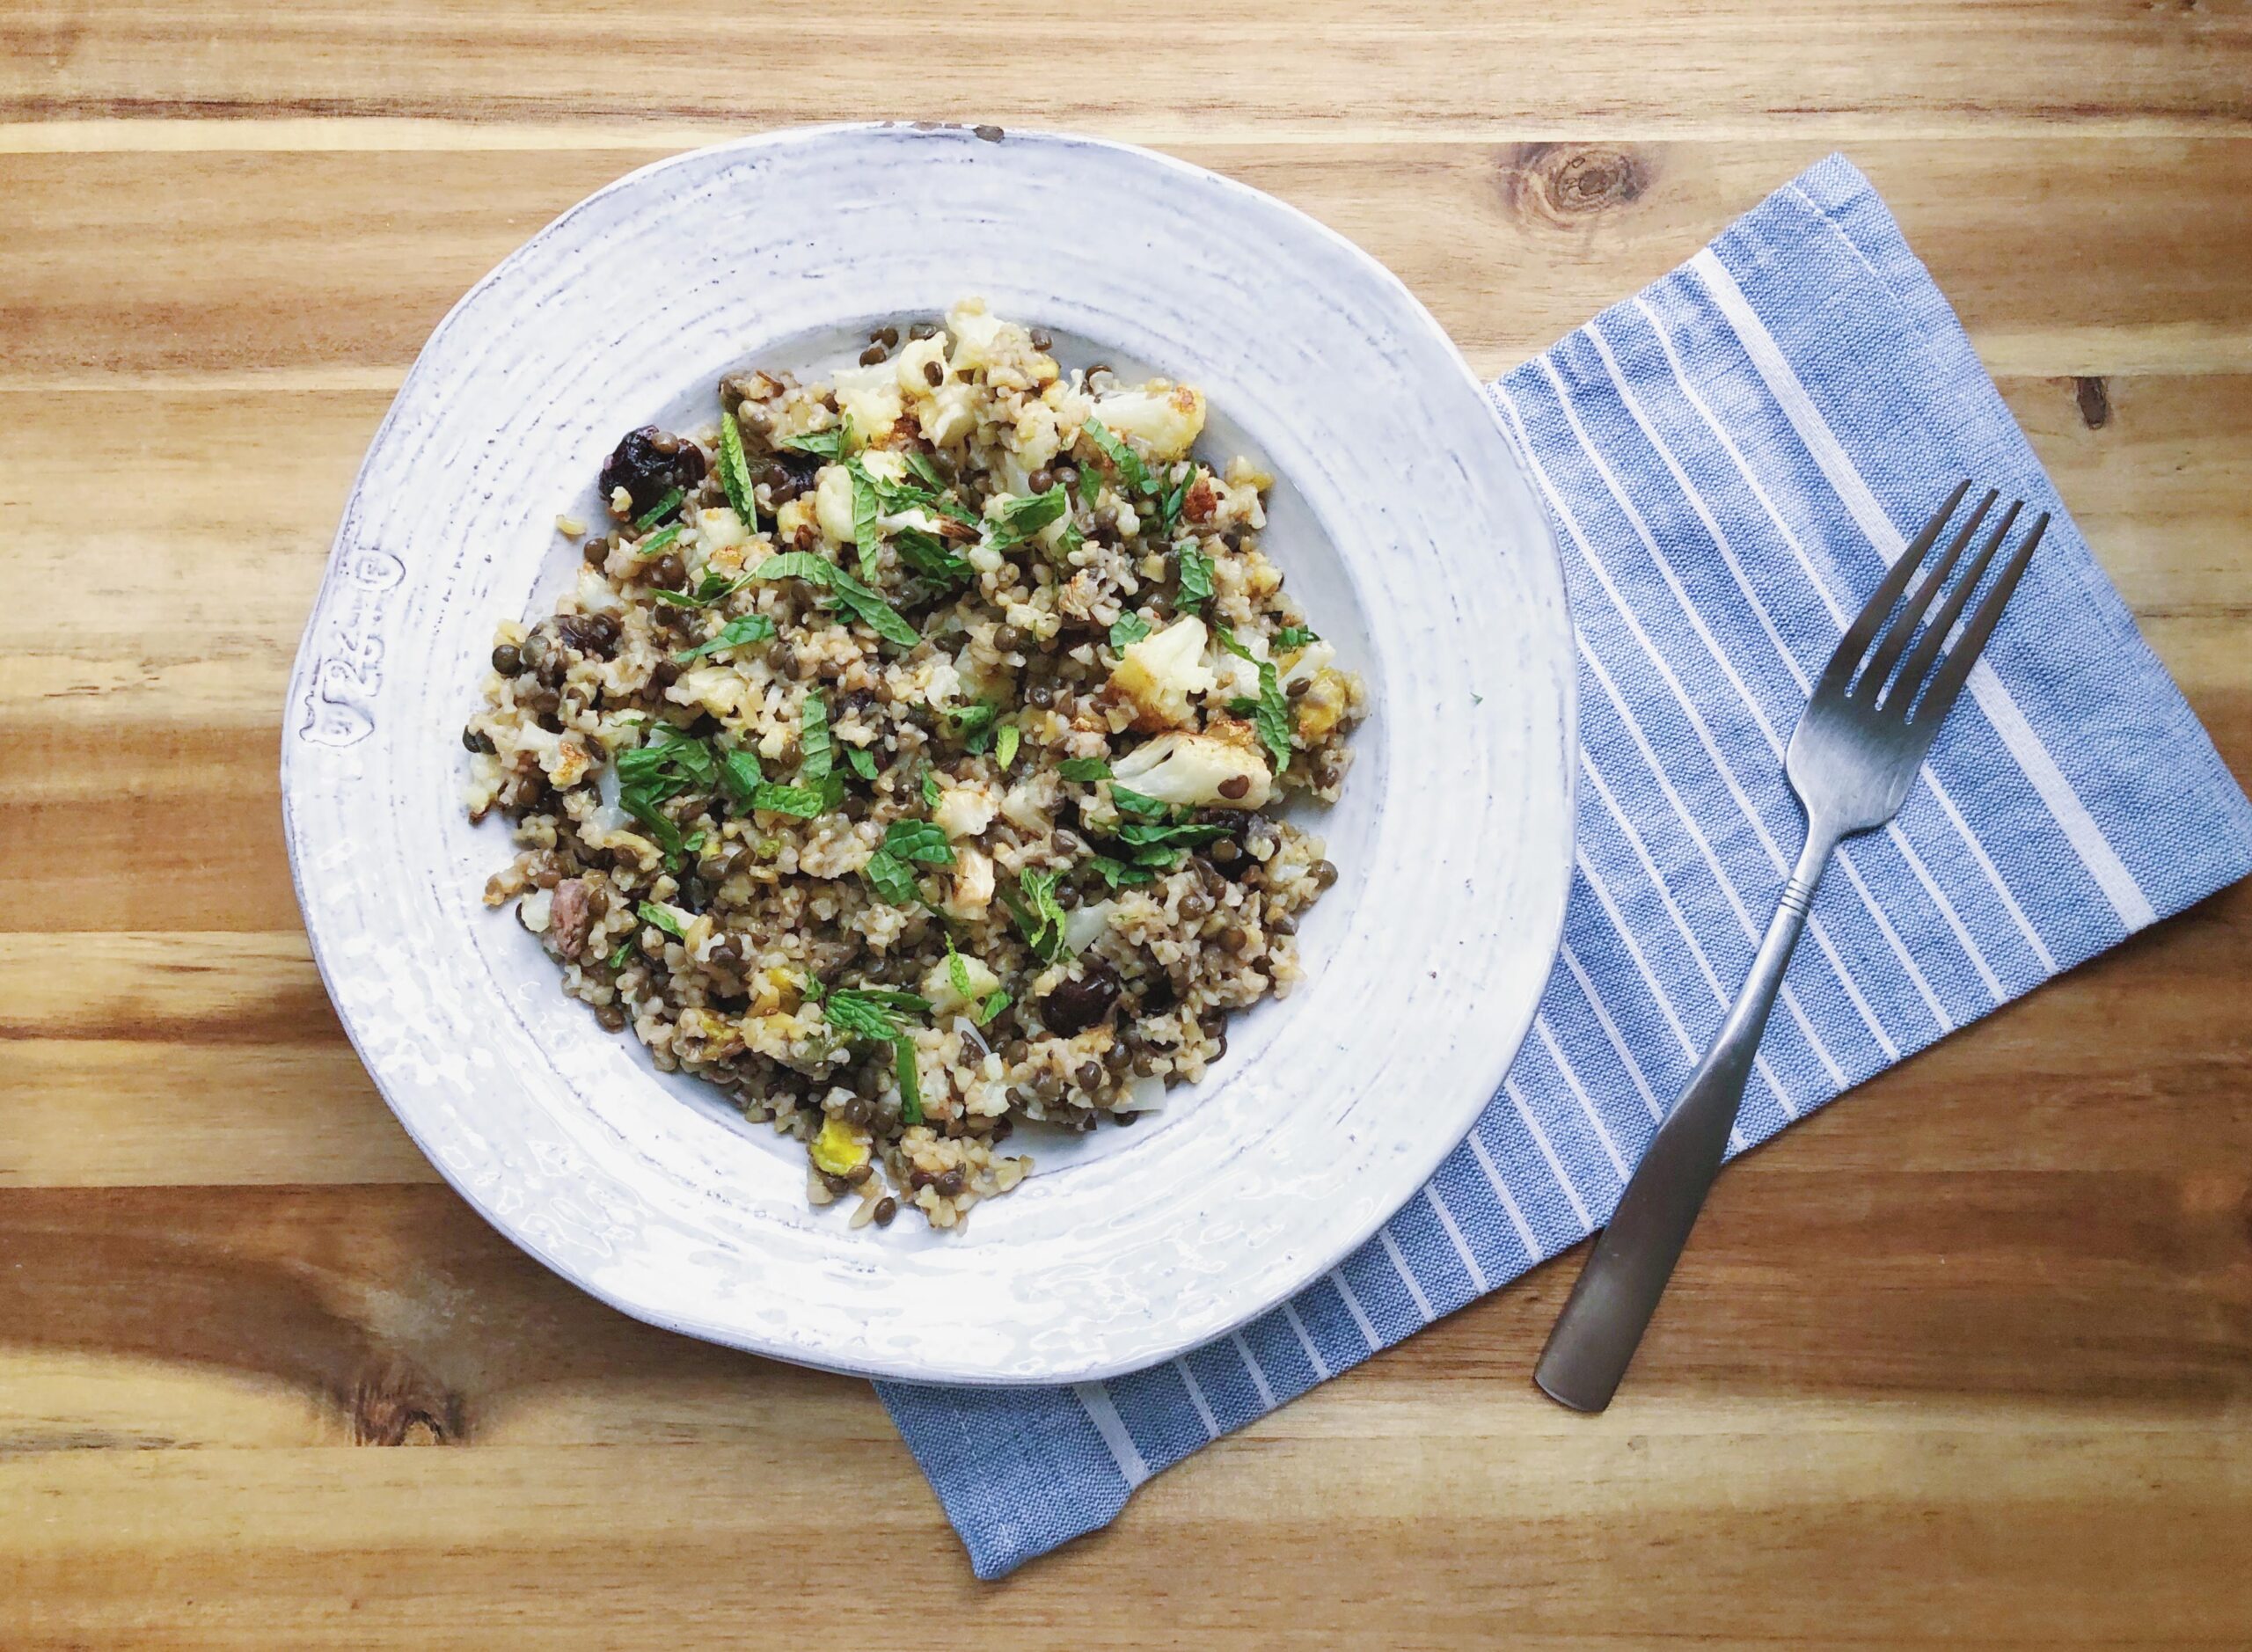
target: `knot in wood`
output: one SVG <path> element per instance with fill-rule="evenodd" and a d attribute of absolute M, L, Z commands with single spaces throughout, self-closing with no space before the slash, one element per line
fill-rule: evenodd
<path fill-rule="evenodd" d="M 459 1441 L 464 1434 L 461 1399 L 426 1374 L 402 1361 L 391 1360 L 369 1369 L 358 1378 L 350 1395 L 349 1408 L 355 1444 L 367 1445 L 445 1444 Z"/>
<path fill-rule="evenodd" d="M 1539 143 L 1517 146 L 1502 164 L 1504 198 L 1513 214 L 1528 223 L 1569 227 L 1602 213 L 1632 205 L 1648 191 L 1653 174 L 1649 160 L 1630 150 L 1598 145 Z"/>

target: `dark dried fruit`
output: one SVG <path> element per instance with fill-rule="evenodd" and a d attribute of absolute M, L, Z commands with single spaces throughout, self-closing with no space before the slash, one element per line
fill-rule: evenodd
<path fill-rule="evenodd" d="M 607 614 L 563 616 L 558 622 L 558 632 L 566 645 L 590 656 L 609 658 L 618 639 L 620 627 L 615 618 Z"/>
<path fill-rule="evenodd" d="M 1101 1021 L 1115 1005 L 1122 990 L 1121 979 L 1108 964 L 1097 961 L 1088 963 L 1081 978 L 1063 983 L 1041 1001 L 1042 1020 L 1052 1034 L 1070 1037 Z"/>
<path fill-rule="evenodd" d="M 599 485 L 606 504 L 618 487 L 625 488 L 631 501 L 631 514 L 637 515 L 652 508 L 671 490 L 691 491 L 703 480 L 707 466 L 699 448 L 686 439 L 653 426 L 635 430 L 624 438 L 605 462 L 599 475 Z"/>
<path fill-rule="evenodd" d="M 1207 847 L 1203 857 L 1222 876 L 1233 881 L 1240 881 L 1258 866 L 1256 860 L 1232 837 L 1223 837 Z"/>
<path fill-rule="evenodd" d="M 757 479 L 768 488 L 771 503 L 778 507 L 811 490 L 824 461 L 818 457 L 785 449 L 777 451 Z"/>

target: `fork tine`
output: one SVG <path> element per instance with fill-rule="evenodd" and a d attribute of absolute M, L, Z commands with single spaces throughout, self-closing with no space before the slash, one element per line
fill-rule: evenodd
<path fill-rule="evenodd" d="M 1993 586 L 1972 612 L 1960 640 L 1942 662 L 1927 691 L 1911 714 L 1918 727 L 1934 729 L 1943 720 L 2020 581 L 2051 519 L 2045 511 L 2036 521 L 2027 538 L 2006 560 Z"/>
<path fill-rule="evenodd" d="M 1886 704 L 1905 716 L 1913 705 L 1919 689 L 1966 604 L 1978 589 L 1995 556 L 2023 508 L 2023 501 L 2014 501 L 1989 534 L 1978 552 L 1925 628 L 1899 671 L 1894 689 Z"/>
<path fill-rule="evenodd" d="M 1824 669 L 1817 691 L 1841 691 L 1850 681 L 1882 623 L 1970 486 L 1970 479 L 1959 483 L 1884 576 L 1879 586 L 1847 629 Z"/>
<path fill-rule="evenodd" d="M 1998 497 L 1997 490 L 1989 489 L 1932 569 L 1906 597 L 1900 613 L 1887 625 L 1879 638 L 1861 680 L 1870 703 L 1876 704 L 1883 695 L 1894 669 L 1915 635 L 1922 618 L 1948 581 L 1966 547 L 1970 545 Z"/>

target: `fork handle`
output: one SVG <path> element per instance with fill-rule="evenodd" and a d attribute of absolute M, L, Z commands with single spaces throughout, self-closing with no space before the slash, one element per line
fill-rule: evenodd
<path fill-rule="evenodd" d="M 1838 835 L 1810 822 L 1808 840 L 1720 1034 L 1652 1138 L 1552 1331 L 1535 1372 L 1535 1381 L 1551 1398 L 1573 1409 L 1598 1413 L 1609 1405 L 1662 1296 L 1721 1165 L 1771 1009 Z"/>

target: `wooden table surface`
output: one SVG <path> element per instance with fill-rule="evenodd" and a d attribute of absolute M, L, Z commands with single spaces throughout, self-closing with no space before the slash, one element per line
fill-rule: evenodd
<path fill-rule="evenodd" d="M 1600 1420 L 1568 1415 L 1530 1389 L 1528 1371 L 1578 1257 L 1544 1268 L 1147 1485 L 1113 1530 L 981 1587 L 869 1389 L 650 1331 L 586 1299 L 510 1249 L 441 1184 L 387 1113 L 340 1034 L 307 956 L 280 837 L 274 772 L 284 681 L 350 476 L 406 364 L 446 306 L 537 224 L 653 156 L 775 123 L 881 114 L 1078 128 L 1154 143 L 1297 201 L 1397 269 L 1490 375 L 1668 268 L 1764 193 L 1835 146 L 1870 173 L 1935 274 L 2102 558 L 2240 778 L 2252 770 L 2252 19 L 2241 0 L 1735 0 L 1184 6 L 896 5 L 4 1 L 0 15 L 0 1645 L 37 1647 L 757 1643 L 1542 1645 L 2252 1645 L 2252 893 L 2226 894 L 1875 1082 L 1727 1174 L 1621 1401 Z"/>

